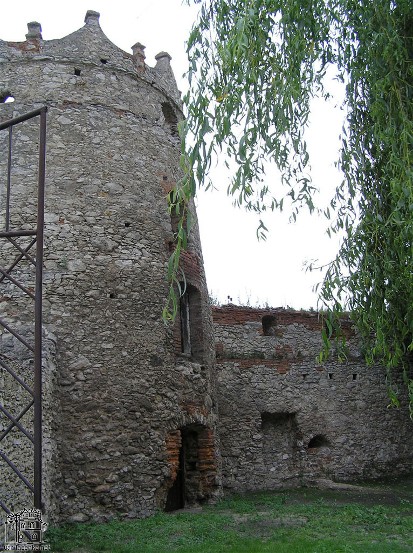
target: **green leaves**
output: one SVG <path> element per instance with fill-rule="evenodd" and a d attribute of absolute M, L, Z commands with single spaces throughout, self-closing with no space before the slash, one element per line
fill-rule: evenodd
<path fill-rule="evenodd" d="M 312 210 L 314 190 L 308 173 L 309 163 L 305 134 L 312 96 L 329 97 L 323 85 L 327 67 L 331 66 L 346 87 L 345 105 L 347 118 L 343 132 L 339 165 L 343 173 L 343 182 L 333 191 L 330 208 L 325 210 L 330 233 L 345 232 L 337 257 L 330 264 L 320 290 L 320 301 L 330 314 L 327 319 L 335 330 L 343 310 L 349 310 L 362 338 L 367 360 L 384 362 L 391 370 L 400 366 L 407 376 L 406 384 L 412 400 L 413 301 L 413 16 L 410 0 L 362 2 L 346 0 L 203 0 L 198 21 L 194 25 L 188 41 L 190 91 L 185 97 L 187 120 L 182 129 L 182 148 L 185 153 L 185 180 L 179 185 L 181 198 L 185 206 L 199 187 L 212 185 L 207 179 L 212 157 L 218 157 L 233 171 L 228 189 L 237 204 L 259 212 L 290 207 L 293 220 L 303 205 Z M 268 182 L 264 170 L 270 160 L 281 174 L 280 183 Z M 326 321 L 323 360 L 331 349 L 332 332 Z M 257 234 L 265 237 L 266 228 L 261 219 Z"/>

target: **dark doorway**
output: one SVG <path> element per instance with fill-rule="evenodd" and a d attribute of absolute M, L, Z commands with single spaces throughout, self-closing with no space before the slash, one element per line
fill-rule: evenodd
<path fill-rule="evenodd" d="M 165 511 L 168 512 L 184 508 L 185 505 L 192 505 L 197 503 L 201 498 L 201 480 L 199 462 L 199 431 L 202 429 L 195 426 L 189 426 L 181 429 L 181 443 L 179 451 L 179 464 L 176 477 L 168 491 L 165 507 Z"/>
<path fill-rule="evenodd" d="M 174 511 L 183 508 L 185 504 L 185 473 L 184 469 L 185 461 L 184 446 L 181 446 L 179 453 L 179 465 L 176 477 L 171 487 L 168 492 L 165 507 L 166 512 Z"/>

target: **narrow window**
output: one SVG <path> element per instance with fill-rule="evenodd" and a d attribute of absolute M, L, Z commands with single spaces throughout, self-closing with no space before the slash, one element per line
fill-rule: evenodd
<path fill-rule="evenodd" d="M 190 311 L 189 294 L 187 289 L 181 297 L 180 302 L 181 335 L 181 352 L 185 354 L 191 355 L 192 351 L 191 344 L 190 319 Z"/>
<path fill-rule="evenodd" d="M 181 353 L 190 356 L 198 361 L 202 361 L 204 357 L 204 348 L 203 329 L 201 296 L 199 290 L 192 285 L 187 284 L 184 292 L 180 299 L 180 331 Z M 182 289 L 185 287 L 181 284 Z"/>

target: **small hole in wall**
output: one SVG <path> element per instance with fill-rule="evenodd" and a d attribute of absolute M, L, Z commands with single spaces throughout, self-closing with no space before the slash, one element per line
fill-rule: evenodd
<path fill-rule="evenodd" d="M 130 228 L 131 224 L 130 222 L 126 222 L 125 221 L 124 226 L 128 228 L 129 226 Z"/>
<path fill-rule="evenodd" d="M 167 181 L 168 179 L 168 178 L 165 174 L 163 177 L 163 181 Z"/>
<path fill-rule="evenodd" d="M 100 61 L 102 64 L 107 64 L 108 60 L 105 58 L 101 58 Z"/>
<path fill-rule="evenodd" d="M 11 103 L 15 101 L 15 98 L 10 93 L 6 92 L 4 93 L 0 93 L 0 103 Z"/>
<path fill-rule="evenodd" d="M 355 373 L 355 374 L 352 375 L 352 379 L 353 381 L 357 380 L 358 376 L 359 375 Z"/>
<path fill-rule="evenodd" d="M 331 380 L 333 379 L 333 373 L 328 373 L 328 379 Z"/>
<path fill-rule="evenodd" d="M 325 435 L 319 434 L 311 438 L 309 442 L 307 447 L 310 449 L 313 448 L 328 447 L 330 444 L 328 439 Z"/>
<path fill-rule="evenodd" d="M 75 68 L 74 71 L 74 73 L 76 76 L 80 76 L 81 74 L 81 70 L 77 68 Z"/>
<path fill-rule="evenodd" d="M 302 374 L 303 381 L 304 380 L 305 380 L 308 375 L 306 374 Z"/>
<path fill-rule="evenodd" d="M 112 292 L 108 294 L 109 298 L 114 299 L 116 296 L 117 295 L 113 292 Z"/>

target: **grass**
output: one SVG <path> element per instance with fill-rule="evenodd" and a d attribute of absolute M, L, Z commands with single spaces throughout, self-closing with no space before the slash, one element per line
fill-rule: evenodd
<path fill-rule="evenodd" d="M 148 519 L 131 521 L 114 521 L 104 524 L 80 524 L 51 528 L 47 533 L 52 553 L 87 553 L 100 552 L 123 553 L 360 553 L 411 553 L 413 549 L 413 491 L 410 486 L 408 494 L 402 487 L 400 491 L 382 493 L 378 487 L 360 493 L 339 491 L 322 491 L 310 489 L 250 494 L 230 497 L 213 506 L 205 506 L 201 513 L 179 512 L 172 514 L 160 513 Z"/>

